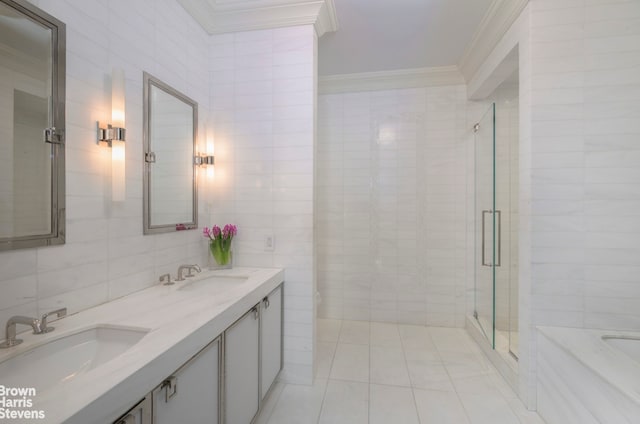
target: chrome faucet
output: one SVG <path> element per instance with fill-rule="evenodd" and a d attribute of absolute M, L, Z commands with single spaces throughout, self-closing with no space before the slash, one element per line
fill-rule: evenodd
<path fill-rule="evenodd" d="M 67 308 L 63 308 L 50 312 L 44 314 L 41 319 L 23 316 L 13 316 L 7 321 L 5 329 L 5 341 L 0 346 L 0 348 L 7 348 L 18 345 L 24 341 L 16 338 L 16 324 L 22 324 L 31 326 L 33 330 L 33 334 L 43 334 L 52 331 L 55 327 L 47 327 L 47 321 L 48 317 L 55 314 L 59 317 L 65 316 L 67 312 Z"/>
<path fill-rule="evenodd" d="M 176 281 L 183 281 L 185 280 L 185 276 L 183 276 L 183 271 L 186 270 L 188 271 L 186 277 L 190 277 L 194 276 L 191 271 L 193 270 L 197 272 L 201 272 L 201 268 L 196 264 L 192 264 L 194 265 L 183 265 L 179 266 Z"/>
<path fill-rule="evenodd" d="M 34 334 L 38 334 L 40 330 L 40 319 L 23 316 L 13 316 L 7 321 L 5 331 L 6 335 L 5 340 L 1 346 L 0 344 L 0 348 L 7 348 L 18 345 L 24 341 L 21 339 L 16 339 L 16 324 L 22 324 L 31 326 Z"/>

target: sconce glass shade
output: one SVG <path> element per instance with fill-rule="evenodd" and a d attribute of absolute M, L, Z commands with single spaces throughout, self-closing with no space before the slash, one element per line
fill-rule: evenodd
<path fill-rule="evenodd" d="M 206 155 L 209 157 L 214 158 L 214 135 L 213 124 L 210 119 L 206 124 L 206 129 L 205 133 L 206 137 L 205 141 L 206 145 Z M 215 176 L 215 165 L 213 161 L 206 168 L 206 177 L 210 182 Z"/>
<path fill-rule="evenodd" d="M 112 72 L 112 110 L 111 125 L 115 128 L 125 128 L 125 80 L 124 71 L 121 69 L 114 69 Z"/>
<path fill-rule="evenodd" d="M 112 156 L 111 160 L 112 166 L 112 201 L 120 202 L 125 200 L 126 194 L 125 148 L 125 141 L 113 140 L 112 143 Z"/>
<path fill-rule="evenodd" d="M 112 201 L 121 202 L 125 200 L 126 196 L 125 144 L 124 138 L 125 118 L 125 82 L 124 71 L 120 69 L 114 69 L 112 72 L 112 121 L 111 125 L 116 133 L 122 128 L 122 137 L 116 137 L 111 141 L 112 155 Z"/>

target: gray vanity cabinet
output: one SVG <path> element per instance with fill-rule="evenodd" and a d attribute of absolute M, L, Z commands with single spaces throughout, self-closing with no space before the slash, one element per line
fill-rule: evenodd
<path fill-rule="evenodd" d="M 266 297 L 261 301 L 261 314 L 260 318 L 261 334 L 261 399 L 265 397 L 274 382 L 282 367 L 282 284 L 275 289 Z"/>
<path fill-rule="evenodd" d="M 162 424 L 193 423 L 206 424 L 219 424 L 219 408 L 220 392 L 219 388 L 220 366 L 220 338 L 217 338 L 182 366 L 170 376 L 152 392 L 153 408 L 153 424 Z"/>
<path fill-rule="evenodd" d="M 261 407 L 262 403 L 282 368 L 283 307 L 283 286 L 282 283 L 230 326 L 220 335 L 157 386 L 147 397 L 113 424 L 176 424 L 181 423 L 214 424 L 251 424 Z"/>
<path fill-rule="evenodd" d="M 250 424 L 257 413 L 260 405 L 259 382 L 259 332 L 260 328 L 259 319 L 259 305 L 256 305 L 225 331 L 224 336 L 224 344 L 225 348 L 224 357 L 224 424 Z"/>

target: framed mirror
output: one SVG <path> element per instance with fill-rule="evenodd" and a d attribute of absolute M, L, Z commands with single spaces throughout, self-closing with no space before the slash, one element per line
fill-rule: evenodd
<path fill-rule="evenodd" d="M 65 243 L 65 154 L 64 139 L 65 117 L 65 24 L 24 0 L 0 0 L 0 250 L 6 250 L 60 244 Z"/>
<path fill-rule="evenodd" d="M 144 72 L 144 147 L 145 151 L 144 194 L 144 234 L 152 234 L 197 228 L 197 180 L 194 160 L 197 146 L 198 107 L 196 102 L 153 76 Z"/>

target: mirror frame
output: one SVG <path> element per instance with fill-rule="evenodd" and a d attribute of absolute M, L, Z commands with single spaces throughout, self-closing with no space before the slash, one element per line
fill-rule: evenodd
<path fill-rule="evenodd" d="M 145 235 L 171 232 L 194 229 L 198 228 L 198 205 L 197 196 L 198 192 L 197 181 L 197 167 L 194 160 L 197 151 L 198 133 L 198 103 L 147 72 L 143 72 L 144 86 L 143 94 L 144 110 L 143 117 L 144 121 L 144 146 L 143 159 L 144 163 L 143 188 L 143 231 Z M 151 220 L 151 187 L 150 183 L 151 175 L 151 165 L 146 159 L 146 153 L 151 152 L 151 115 L 152 111 L 151 96 L 151 88 L 152 86 L 162 90 L 166 93 L 192 107 L 193 113 L 193 128 L 192 159 L 193 174 L 192 189 L 192 218 L 191 222 L 187 222 L 159 225 L 152 225 Z"/>
<path fill-rule="evenodd" d="M 52 37 L 51 51 L 52 55 L 51 78 L 51 126 L 59 137 L 59 142 L 52 143 L 51 176 L 51 232 L 47 234 L 0 238 L 0 251 L 64 244 L 66 236 L 65 171 L 65 105 L 66 83 L 66 24 L 25 0 L 0 0 L 4 4 L 16 10 L 30 19 L 50 29 Z M 43 130 L 43 143 L 45 142 Z"/>

